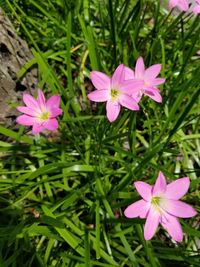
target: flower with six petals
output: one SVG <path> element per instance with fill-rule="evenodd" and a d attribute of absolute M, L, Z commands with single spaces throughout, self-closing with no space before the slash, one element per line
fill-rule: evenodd
<path fill-rule="evenodd" d="M 106 107 L 107 113 L 107 117 L 110 122 L 116 121 L 120 111 L 122 105 L 123 106 L 131 110 L 140 110 L 136 100 L 131 97 L 132 90 L 137 90 L 142 86 L 143 82 L 136 79 L 125 80 L 125 66 L 122 64 L 120 64 L 115 71 L 111 78 L 105 74 L 101 72 L 97 71 L 92 71 L 90 75 L 91 80 L 93 84 L 97 90 L 94 91 L 88 94 L 88 98 L 92 101 L 99 102 L 107 102 Z"/>
<path fill-rule="evenodd" d="M 36 100 L 34 97 L 27 93 L 23 94 L 23 100 L 26 105 L 27 106 L 20 106 L 16 109 L 25 114 L 18 117 L 17 116 L 16 122 L 19 124 L 28 126 L 32 126 L 32 130 L 33 134 L 37 134 L 41 132 L 45 129 L 47 129 L 51 131 L 55 131 L 58 127 L 58 122 L 56 118 L 57 116 L 62 114 L 62 109 L 59 108 L 60 98 L 57 94 L 52 96 L 46 101 L 43 93 L 41 90 L 38 90 L 38 96 Z"/>
<path fill-rule="evenodd" d="M 143 199 L 135 202 L 126 208 L 124 212 L 125 216 L 129 218 L 136 218 L 134 217 L 146 218 L 146 222 L 144 228 L 144 236 L 146 240 L 151 239 L 155 233 L 160 222 L 164 229 L 168 231 L 169 235 L 176 241 L 180 242 L 183 238 L 183 234 L 181 226 L 178 218 L 187 218 L 195 216 L 196 212 L 193 207 L 179 200 L 183 196 L 185 195 L 188 190 L 190 182 L 188 177 L 181 178 L 174 181 L 167 185 L 165 178 L 162 172 L 160 171 L 154 187 L 144 182 L 140 181 L 135 182 L 134 184 L 138 192 L 142 197 Z"/>
<path fill-rule="evenodd" d="M 125 79 L 127 80 L 131 79 L 135 79 L 143 81 L 142 85 L 139 89 L 132 90 L 132 97 L 138 102 L 139 102 L 143 94 L 147 95 L 148 96 L 157 102 L 162 102 L 162 98 L 160 94 L 160 90 L 156 87 L 159 85 L 164 83 L 165 82 L 165 78 L 157 78 L 157 77 L 160 72 L 161 68 L 161 64 L 155 64 L 151 66 L 145 70 L 145 68 L 144 61 L 142 57 L 139 57 L 136 63 L 135 71 L 127 67 L 125 67 Z"/>

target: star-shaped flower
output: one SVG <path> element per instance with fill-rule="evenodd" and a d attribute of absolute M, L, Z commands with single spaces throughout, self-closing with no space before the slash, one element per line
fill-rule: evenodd
<path fill-rule="evenodd" d="M 58 127 L 58 122 L 56 118 L 57 116 L 62 114 L 62 109 L 59 108 L 59 105 L 60 99 L 58 95 L 55 95 L 51 96 L 46 102 L 43 92 L 40 90 L 38 90 L 38 95 L 37 99 L 36 99 L 29 94 L 25 93 L 23 96 L 23 100 L 26 105 L 27 106 L 21 106 L 17 107 L 18 110 L 25 114 L 18 117 L 17 116 L 16 122 L 19 124 L 29 126 L 33 126 L 32 129 L 33 134 L 37 134 L 41 132 L 45 129 L 47 129 L 51 131 L 55 131 Z"/>
<path fill-rule="evenodd" d="M 104 73 L 97 71 L 92 71 L 90 75 L 91 80 L 93 84 L 97 90 L 94 91 L 88 94 L 88 98 L 92 101 L 99 102 L 106 102 L 107 117 L 110 122 L 116 121 L 120 111 L 122 105 L 123 106 L 131 110 L 140 110 L 136 100 L 131 97 L 132 90 L 136 90 L 142 86 L 143 82 L 136 79 L 131 79 L 127 81 L 125 79 L 125 66 L 122 64 L 120 64 L 115 71 L 111 78 Z"/>
<path fill-rule="evenodd" d="M 162 98 L 160 94 L 160 90 L 156 87 L 159 85 L 164 83 L 165 82 L 165 78 L 157 78 L 157 77 L 160 72 L 161 68 L 161 64 L 155 64 L 151 66 L 145 70 L 145 68 L 144 61 L 142 57 L 139 57 L 136 63 L 135 71 L 127 67 L 125 67 L 125 79 L 127 80 L 131 79 L 135 79 L 143 81 L 143 83 L 141 87 L 134 90 L 132 90 L 132 96 L 138 103 L 143 95 L 143 94 L 148 96 L 157 102 L 162 102 Z"/>
<path fill-rule="evenodd" d="M 183 196 L 185 195 L 188 190 L 190 182 L 188 177 L 178 179 L 167 185 L 165 178 L 162 172 L 160 171 L 154 187 L 144 182 L 138 181 L 134 183 L 135 186 L 138 192 L 142 197 L 143 199 L 136 202 L 127 207 L 124 212 L 125 216 L 129 218 L 136 218 L 134 217 L 146 218 L 146 222 L 144 228 L 144 236 L 146 240 L 151 239 L 155 233 L 158 226 L 160 224 L 166 229 L 171 237 L 176 241 L 180 242 L 183 238 L 183 234 L 181 226 L 179 222 L 178 218 L 187 218 L 195 216 L 196 212 L 193 207 L 179 200 Z"/>

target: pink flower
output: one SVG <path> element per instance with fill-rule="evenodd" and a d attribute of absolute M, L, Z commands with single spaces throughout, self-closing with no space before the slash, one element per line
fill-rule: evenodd
<path fill-rule="evenodd" d="M 62 114 L 62 110 L 59 107 L 59 105 L 60 99 L 58 95 L 55 95 L 51 96 L 46 102 L 43 92 L 40 90 L 38 90 L 38 95 L 37 99 L 26 93 L 23 96 L 23 100 L 26 105 L 27 106 L 21 106 L 17 107 L 18 110 L 25 114 L 18 117 L 17 116 L 16 122 L 19 124 L 29 126 L 33 126 L 32 129 L 33 134 L 35 134 L 39 133 L 45 129 L 52 131 L 56 130 L 58 127 L 58 122 L 56 118 L 58 115 Z"/>
<path fill-rule="evenodd" d="M 189 9 L 189 5 L 188 0 L 169 0 L 169 8 L 171 8 L 171 9 L 175 7 L 177 7 L 182 11 L 187 11 Z"/>
<path fill-rule="evenodd" d="M 200 50 L 199 51 L 198 49 L 197 54 L 200 55 Z"/>
<path fill-rule="evenodd" d="M 107 113 L 107 117 L 110 122 L 116 121 L 120 111 L 122 105 L 123 106 L 131 110 L 138 110 L 139 108 L 137 103 L 130 95 L 132 91 L 141 87 L 142 82 L 135 79 L 133 80 L 125 81 L 125 74 L 124 67 L 126 67 L 122 64 L 117 67 L 117 68 L 111 78 L 105 74 L 101 72 L 97 71 L 92 71 L 90 75 L 91 80 L 93 84 L 97 90 L 88 94 L 88 98 L 92 101 L 99 102 L 107 102 L 106 107 Z"/>
<path fill-rule="evenodd" d="M 183 240 L 183 234 L 181 226 L 179 222 L 178 218 L 187 218 L 192 217 L 196 215 L 196 211 L 189 205 L 179 200 L 183 196 L 185 195 L 188 190 L 190 182 L 188 177 L 181 178 L 167 185 L 165 178 L 162 172 L 160 171 L 154 187 L 144 182 L 139 181 L 134 183 L 135 186 L 138 192 L 142 197 L 143 199 L 136 202 L 127 207 L 124 213 L 126 217 L 131 218 L 139 217 L 142 218 L 146 218 L 146 222 L 144 228 L 144 238 L 147 240 L 151 239 L 155 233 L 159 223 L 166 229 L 171 237 L 175 240 L 179 242 Z"/>
<path fill-rule="evenodd" d="M 125 79 L 127 80 L 131 79 L 135 79 L 143 81 L 143 86 L 141 86 L 138 90 L 137 88 L 133 91 L 132 96 L 133 97 L 134 97 L 137 102 L 139 102 L 143 94 L 147 95 L 148 96 L 157 102 L 162 102 L 162 98 L 160 94 L 160 90 L 156 87 L 159 85 L 164 83 L 165 82 L 165 78 L 156 78 L 160 72 L 161 68 L 161 64 L 156 64 L 151 66 L 145 70 L 145 67 L 144 62 L 142 57 L 139 57 L 136 63 L 135 72 L 131 69 L 127 67 L 125 67 Z"/>
<path fill-rule="evenodd" d="M 194 10 L 192 10 L 194 14 L 200 14 L 200 0 L 196 0 L 196 4 L 193 9 Z"/>

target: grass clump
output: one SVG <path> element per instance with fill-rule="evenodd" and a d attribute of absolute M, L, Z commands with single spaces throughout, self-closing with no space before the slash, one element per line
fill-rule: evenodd
<path fill-rule="evenodd" d="M 85 267 L 94 266 L 199 266 L 199 216 L 181 221 L 185 233 L 183 242 L 179 244 L 173 241 L 164 230 L 160 229 L 151 241 L 145 241 L 143 237 L 144 219 L 126 219 L 123 214 L 124 209 L 132 202 L 138 200 L 138 195 L 132 185 L 135 180 L 143 180 L 153 185 L 160 169 L 171 182 L 179 177 L 189 176 L 191 181 L 190 191 L 184 199 L 199 212 L 199 156 L 200 152 L 199 133 L 199 92 L 200 60 L 196 52 L 199 48 L 200 38 L 200 17 L 184 12 L 175 14 L 159 1 L 103 1 L 84 1 L 51 0 L 39 2 L 35 0 L 2 1 L 4 8 L 17 28 L 19 33 L 29 44 L 33 53 L 33 59 L 19 72 L 21 78 L 28 68 L 38 67 L 38 86 L 48 95 L 60 94 L 63 114 L 59 119 L 59 131 L 52 133 L 45 133 L 33 138 L 28 128 L 16 126 L 10 130 L 0 126 L 0 133 L 3 138 L 0 143 L 1 167 L 0 192 L 1 211 L 0 238 L 0 266 L 12 267 L 67 266 Z M 111 75 L 116 67 L 121 63 L 133 68 L 139 55 L 144 57 L 146 66 L 158 63 L 162 64 L 162 77 L 166 77 L 166 83 L 160 87 L 163 101 L 160 105 L 145 96 L 141 101 L 139 111 L 122 110 L 117 120 L 110 125 L 105 115 L 105 105 L 88 101 L 87 94 L 95 89 L 88 76 L 92 70 L 98 70 Z"/>

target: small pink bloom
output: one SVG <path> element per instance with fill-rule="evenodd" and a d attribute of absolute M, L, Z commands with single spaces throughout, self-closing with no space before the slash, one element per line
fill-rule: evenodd
<path fill-rule="evenodd" d="M 177 7 L 182 11 L 187 11 L 189 9 L 189 5 L 188 0 L 169 0 L 169 8 L 171 8 L 171 9 L 175 7 Z"/>
<path fill-rule="evenodd" d="M 196 0 L 196 4 L 193 9 L 194 10 L 192 10 L 194 14 L 200 14 L 200 0 Z"/>
<path fill-rule="evenodd" d="M 162 102 L 162 98 L 160 94 L 160 90 L 156 87 L 159 85 L 164 83 L 165 82 L 165 78 L 157 78 L 157 77 L 160 72 L 161 68 L 161 64 L 156 64 L 151 66 L 145 70 L 145 68 L 144 61 L 142 57 L 139 57 L 136 63 L 135 72 L 131 69 L 127 67 L 125 67 L 125 79 L 127 80 L 131 79 L 135 79 L 143 81 L 143 86 L 138 89 L 137 88 L 133 91 L 132 92 L 132 97 L 138 102 L 139 102 L 143 94 L 147 95 L 148 96 L 157 102 Z"/>
<path fill-rule="evenodd" d="M 137 190 L 143 199 L 135 202 L 126 208 L 124 212 L 125 216 L 129 218 L 136 218 L 134 217 L 146 218 L 146 222 L 144 228 L 144 236 L 145 240 L 151 239 L 155 233 L 158 226 L 160 224 L 166 229 L 171 237 L 176 241 L 180 242 L 183 238 L 183 234 L 181 226 L 179 222 L 178 218 L 187 218 L 192 217 L 196 215 L 196 211 L 189 205 L 179 200 L 182 197 L 187 193 L 189 186 L 190 182 L 188 177 L 181 178 L 167 185 L 166 180 L 162 172 L 160 171 L 154 187 L 144 182 L 138 181 L 134 183 Z"/>
<path fill-rule="evenodd" d="M 198 49 L 197 54 L 200 55 L 200 50 L 199 51 Z"/>
<path fill-rule="evenodd" d="M 125 66 L 122 64 L 117 67 L 117 68 L 111 78 L 105 74 L 101 72 L 97 71 L 92 71 L 90 75 L 91 80 L 93 84 L 97 90 L 88 94 L 88 98 L 92 101 L 99 102 L 107 102 L 106 107 L 107 113 L 107 117 L 110 122 L 116 121 L 120 111 L 122 105 L 123 106 L 131 110 L 138 110 L 139 108 L 137 102 L 131 96 L 131 91 L 140 88 L 143 82 L 135 79 L 130 79 L 129 81 L 125 81 Z"/>
<path fill-rule="evenodd" d="M 16 122 L 19 124 L 28 126 L 32 126 L 32 130 L 33 134 L 37 134 L 44 130 L 45 129 L 47 129 L 51 131 L 55 131 L 58 127 L 58 122 L 56 118 L 57 116 L 62 114 L 62 110 L 59 107 L 59 105 L 60 99 L 58 95 L 54 95 L 52 96 L 46 101 L 43 93 L 39 88 L 38 92 L 38 96 L 37 99 L 26 93 L 23 96 L 23 100 L 26 105 L 27 106 L 21 106 L 17 107 L 18 110 L 25 114 L 18 117 L 17 116 Z"/>

